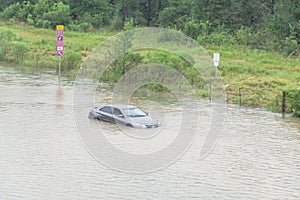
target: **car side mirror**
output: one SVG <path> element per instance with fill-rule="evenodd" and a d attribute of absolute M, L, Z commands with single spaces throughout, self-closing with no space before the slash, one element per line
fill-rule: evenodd
<path fill-rule="evenodd" d="M 120 118 L 124 118 L 124 115 L 120 114 L 116 115 Z"/>

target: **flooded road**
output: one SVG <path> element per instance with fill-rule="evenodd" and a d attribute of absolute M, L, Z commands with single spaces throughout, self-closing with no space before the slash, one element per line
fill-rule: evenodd
<path fill-rule="evenodd" d="M 244 108 L 228 104 L 223 131 L 215 147 L 205 159 L 199 159 L 199 145 L 201 141 L 201 136 L 197 136 L 189 149 L 175 162 L 158 171 L 144 174 L 134 174 L 113 170 L 95 159 L 83 145 L 78 133 L 72 105 L 73 99 L 73 85 L 64 78 L 61 87 L 57 87 L 57 78 L 50 75 L 23 75 L 17 71 L 0 67 L 0 195 L 1 199 L 113 199 L 235 199 L 300 199 L 300 120 L 288 117 L 282 119 L 281 115 L 259 110 Z M 176 104 L 166 101 L 157 101 L 153 104 L 137 98 L 132 100 L 148 111 L 151 116 L 163 120 L 160 133 L 144 130 L 143 140 L 136 144 L 130 135 L 123 134 L 123 128 L 136 136 L 134 131 L 126 127 L 121 128 L 115 125 L 96 121 L 89 121 L 96 126 L 105 127 L 105 134 L 113 144 L 125 151 L 138 154 L 147 154 L 156 149 L 163 148 L 168 145 L 176 133 L 177 116 Z M 204 100 L 201 104 L 201 117 L 200 130 L 206 130 L 209 119 L 209 103 Z M 109 102 L 109 91 L 99 89 L 94 102 L 98 103 Z M 87 118 L 88 110 L 82 118 Z M 148 138 L 156 142 L 150 144 Z M 186 124 L 188 128 L 195 124 Z"/>

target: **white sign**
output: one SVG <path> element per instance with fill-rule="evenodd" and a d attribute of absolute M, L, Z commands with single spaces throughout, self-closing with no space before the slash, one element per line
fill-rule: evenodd
<path fill-rule="evenodd" d="M 63 51 L 63 47 L 61 46 L 59 47 L 57 47 L 57 51 Z"/>
<path fill-rule="evenodd" d="M 219 66 L 220 57 L 220 53 L 214 53 L 214 66 L 217 67 Z"/>

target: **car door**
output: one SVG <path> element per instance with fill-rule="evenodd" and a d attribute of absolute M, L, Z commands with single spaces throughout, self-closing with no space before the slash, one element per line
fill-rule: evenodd
<path fill-rule="evenodd" d="M 113 115 L 115 122 L 121 124 L 125 124 L 124 118 L 125 120 L 125 118 L 123 114 L 119 108 L 115 108 L 114 106 L 113 111 Z"/>
<path fill-rule="evenodd" d="M 100 119 L 106 121 L 110 122 L 114 122 L 114 120 L 112 112 L 112 107 L 110 106 L 105 106 L 101 108 L 100 109 Z"/>

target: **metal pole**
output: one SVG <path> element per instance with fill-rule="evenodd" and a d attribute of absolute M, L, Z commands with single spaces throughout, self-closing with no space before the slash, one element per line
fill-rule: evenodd
<path fill-rule="evenodd" d="M 284 115 L 286 111 L 286 91 L 283 91 L 282 105 L 282 114 Z"/>
<path fill-rule="evenodd" d="M 242 101 L 241 88 L 238 88 L 239 96 L 239 105 L 241 106 L 242 105 Z"/>
<path fill-rule="evenodd" d="M 212 94 L 211 89 L 212 91 L 212 85 L 210 81 L 209 86 L 209 98 L 211 103 L 212 101 Z"/>
<path fill-rule="evenodd" d="M 58 75 L 59 83 L 59 87 L 61 84 L 61 63 L 60 56 L 58 56 Z"/>

